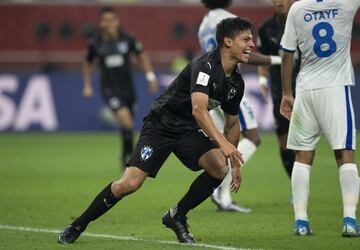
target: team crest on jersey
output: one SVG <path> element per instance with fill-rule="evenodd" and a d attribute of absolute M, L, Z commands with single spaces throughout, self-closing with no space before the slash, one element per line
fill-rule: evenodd
<path fill-rule="evenodd" d="M 228 94 L 227 100 L 229 100 L 235 97 L 235 96 L 237 92 L 238 91 L 234 88 L 231 88 Z"/>
<path fill-rule="evenodd" d="M 117 48 L 119 52 L 119 53 L 126 54 L 128 52 L 129 48 L 129 46 L 127 42 L 120 42 L 117 44 Z"/>
<path fill-rule="evenodd" d="M 144 161 L 148 160 L 152 155 L 153 153 L 153 148 L 149 146 L 143 146 L 141 149 L 141 159 Z"/>

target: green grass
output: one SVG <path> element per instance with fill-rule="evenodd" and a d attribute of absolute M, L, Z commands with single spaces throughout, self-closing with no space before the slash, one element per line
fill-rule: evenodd
<path fill-rule="evenodd" d="M 39 228 L 60 229 L 64 227 L 86 207 L 100 189 L 119 176 L 118 151 L 118 139 L 116 133 L 100 134 L 4 134 L 0 135 L 0 225 L 25 226 Z M 341 238 L 342 208 L 337 169 L 331 151 L 323 139 L 319 145 L 311 177 L 311 187 L 309 213 L 315 236 L 301 238 L 293 236 L 293 211 L 289 203 L 290 191 L 290 182 L 281 165 L 275 136 L 271 134 L 263 134 L 263 143 L 256 154 L 243 171 L 243 181 L 241 189 L 233 198 L 237 201 L 253 209 L 252 214 L 227 214 L 215 212 L 215 207 L 209 200 L 189 214 L 189 223 L 192 231 L 199 243 L 213 244 L 245 248 L 280 249 L 360 249 L 360 239 L 345 239 Z M 116 207 L 100 219 L 89 226 L 87 232 L 137 237 L 147 240 L 139 242 L 81 237 L 73 246 L 59 246 L 56 242 L 56 234 L 51 234 L 5 230 L 0 229 L 0 249 L 175 249 L 198 249 L 157 243 L 156 240 L 175 240 L 174 235 L 161 225 L 161 217 L 166 210 L 178 201 L 198 173 L 194 173 L 183 167 L 175 157 L 171 156 L 164 166 L 155 180 L 149 179 L 140 191 L 118 203 Z"/>

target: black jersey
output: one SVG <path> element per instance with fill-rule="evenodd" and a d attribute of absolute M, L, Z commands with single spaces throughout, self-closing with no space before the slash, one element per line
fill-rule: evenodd
<path fill-rule="evenodd" d="M 130 56 L 133 52 L 138 56 L 143 50 L 142 44 L 133 37 L 127 33 L 120 30 L 117 38 L 111 41 L 107 41 L 102 37 L 101 33 L 97 33 L 90 41 L 88 46 L 87 59 L 88 62 L 92 62 L 97 56 L 99 59 L 99 64 L 101 72 L 101 80 L 102 92 L 105 97 L 117 96 L 125 100 L 135 100 L 135 93 L 132 80 Z"/>
<path fill-rule="evenodd" d="M 284 25 L 280 24 L 278 20 L 276 14 L 272 18 L 267 21 L 259 28 L 258 41 L 257 45 L 259 50 L 262 54 L 269 55 L 280 55 L 281 51 L 281 46 L 280 44 L 282 36 L 284 32 Z M 281 99 L 282 95 L 281 70 L 281 65 L 271 65 L 270 68 L 271 90 L 273 98 L 276 99 Z M 299 71 L 300 67 L 300 60 L 296 59 L 293 75 L 293 89 L 295 92 L 295 85 L 296 77 Z"/>
<path fill-rule="evenodd" d="M 194 60 L 187 65 L 162 95 L 151 105 L 150 112 L 148 116 L 152 121 L 164 129 L 176 132 L 182 132 L 199 128 L 192 114 L 191 92 L 201 92 L 209 96 L 208 110 L 210 110 L 220 105 L 223 111 L 231 115 L 237 115 L 239 110 L 239 105 L 244 92 L 244 81 L 237 67 L 235 67 L 230 77 L 226 77 L 221 62 L 220 53 L 219 48 Z"/>

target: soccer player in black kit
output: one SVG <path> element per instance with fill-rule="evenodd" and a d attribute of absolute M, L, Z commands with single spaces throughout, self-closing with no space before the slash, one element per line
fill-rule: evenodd
<path fill-rule="evenodd" d="M 258 66 L 258 71 L 260 76 L 259 80 L 262 98 L 267 102 L 269 88 L 267 79 L 270 75 L 271 83 L 271 92 L 273 104 L 273 113 L 276 123 L 277 128 L 276 129 L 280 150 L 281 158 L 285 169 L 289 177 L 291 178 L 292 170 L 295 159 L 295 153 L 291 150 L 287 149 L 287 138 L 289 127 L 289 121 L 280 114 L 280 105 L 282 97 L 281 72 L 281 65 L 273 65 L 271 66 Z M 275 13 L 273 17 L 266 21 L 259 29 L 257 47 L 260 52 L 267 55 L 279 55 L 281 48 L 280 43 L 284 30 L 287 14 L 291 6 L 294 2 L 294 0 L 271 0 L 275 9 Z M 300 65 L 300 59 L 297 59 L 293 74 L 293 90 L 295 90 L 296 77 L 299 71 Z"/>
<path fill-rule="evenodd" d="M 58 237 L 59 243 L 73 243 L 86 228 L 88 224 L 96 219 L 106 212 L 123 198 L 139 189 L 148 176 L 154 178 L 170 154 L 174 153 L 181 162 L 192 171 L 204 170 L 191 185 L 187 193 L 163 216 L 162 221 L 165 226 L 173 230 L 181 243 L 194 243 L 195 241 L 188 229 L 186 214 L 207 199 L 221 182 L 229 170 L 226 162 L 231 162 L 232 174 L 231 191 L 236 192 L 240 184 L 240 166 L 243 161 L 241 153 L 236 149 L 240 134 L 240 128 L 238 112 L 240 102 L 244 92 L 244 82 L 237 66 L 239 62 L 247 62 L 254 46 L 250 29 L 253 25 L 249 21 L 239 18 L 230 18 L 218 23 L 216 37 L 219 47 L 213 51 L 206 54 L 188 64 L 167 89 L 151 106 L 149 114 L 144 118 L 144 123 L 134 152 L 121 179 L 111 183 L 102 190 L 81 216 L 71 223 Z M 220 132 L 216 127 L 208 111 L 220 105 L 225 114 L 224 134 Z"/>
<path fill-rule="evenodd" d="M 119 19 L 114 9 L 110 7 L 104 7 L 100 12 L 100 30 L 92 38 L 89 43 L 87 55 L 83 67 L 84 82 L 83 95 L 88 98 L 93 96 L 92 79 L 93 64 L 97 57 L 101 72 L 101 90 L 103 98 L 107 105 L 111 108 L 122 128 L 123 152 L 121 156 L 124 166 L 131 155 L 133 151 L 133 106 L 136 100 L 131 71 L 131 65 L 130 58 L 132 54 L 136 55 L 140 65 L 146 74 L 150 90 L 153 93 L 157 92 L 158 86 L 150 61 L 147 55 L 143 50 L 142 44 L 132 36 L 121 29 Z"/>

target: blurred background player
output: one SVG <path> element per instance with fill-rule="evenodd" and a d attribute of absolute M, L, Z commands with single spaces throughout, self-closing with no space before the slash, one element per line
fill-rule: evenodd
<path fill-rule="evenodd" d="M 92 78 L 94 59 L 98 58 L 101 72 L 101 89 L 103 98 L 106 103 L 114 113 L 121 127 L 121 132 L 123 143 L 123 151 L 121 155 L 122 166 L 124 167 L 127 160 L 131 155 L 133 151 L 133 106 L 136 101 L 136 96 L 133 84 L 131 69 L 131 54 L 135 54 L 141 67 L 145 73 L 149 86 L 151 92 L 155 94 L 158 90 L 158 84 L 148 56 L 144 51 L 141 42 L 137 40 L 121 28 L 120 21 L 116 12 L 112 7 L 104 7 L 100 12 L 99 32 L 97 32 L 89 42 L 87 55 L 83 65 L 83 73 L 84 79 L 83 96 L 89 98 L 93 96 Z"/>
<path fill-rule="evenodd" d="M 294 164 L 291 181 L 295 216 L 295 235 L 311 235 L 307 210 L 309 191 L 309 180 L 311 167 L 315 156 L 315 148 L 320 138 L 320 133 L 324 134 L 334 152 L 336 162 L 339 168 L 339 178 L 343 202 L 343 236 L 352 237 L 360 237 L 360 232 L 356 217 L 356 210 L 359 193 L 359 180 L 357 166 L 354 162 L 354 158 L 356 143 L 356 129 L 350 87 L 355 85 L 354 72 L 350 53 L 353 19 L 360 5 L 360 0 L 303 0 L 293 4 L 289 12 L 281 45 L 284 51 L 282 65 L 283 96 L 281 104 L 281 114 L 290 119 L 290 124 L 287 147 L 296 151 L 296 160 Z M 292 94 L 292 78 L 294 53 L 298 47 L 301 52 L 301 68 L 296 83 L 296 100 Z"/>
<path fill-rule="evenodd" d="M 282 162 L 287 174 L 291 179 L 292 170 L 295 159 L 295 154 L 293 150 L 287 149 L 286 145 L 289 126 L 289 120 L 288 120 L 280 114 L 280 105 L 282 96 L 281 75 L 281 65 L 276 65 L 266 66 L 262 65 L 258 67 L 260 89 L 263 100 L 267 103 L 268 102 L 269 90 L 268 77 L 270 77 L 271 83 L 270 85 L 273 104 L 273 113 L 276 124 L 276 133 L 278 140 Z M 284 31 L 286 19 L 286 17 L 291 6 L 295 1 L 293 0 L 271 0 L 275 10 L 274 16 L 262 24 L 259 29 L 257 44 L 258 49 L 262 54 L 269 55 L 280 55 L 281 51 L 280 41 Z M 294 91 L 296 79 L 300 66 L 300 62 L 298 54 L 295 55 L 296 60 L 292 80 L 292 85 Z"/>
<path fill-rule="evenodd" d="M 202 0 L 202 2 L 209 11 L 203 19 L 198 32 L 198 37 L 203 51 L 208 52 L 212 50 L 217 46 L 215 34 L 216 34 L 216 25 L 224 19 L 237 16 L 225 10 L 225 9 L 231 5 L 232 0 Z M 242 152 L 245 163 L 250 159 L 257 149 L 260 144 L 260 138 L 258 130 L 258 126 L 251 106 L 245 96 L 241 102 L 239 109 L 239 115 L 241 127 L 241 131 L 244 138 L 239 142 L 238 149 Z M 212 196 L 212 200 L 217 206 L 219 211 L 233 211 L 247 213 L 251 212 L 251 209 L 239 205 L 232 201 L 232 200 L 229 188 L 231 180 L 231 175 L 229 174 L 224 180 L 222 184 L 215 190 Z M 267 65 L 274 64 L 280 65 L 281 61 L 280 56 L 265 56 L 255 52 L 251 54 L 248 64 L 263 64 Z M 219 130 L 223 132 L 224 126 L 224 117 L 223 112 L 219 109 L 215 109 L 211 111 L 212 117 Z"/>

